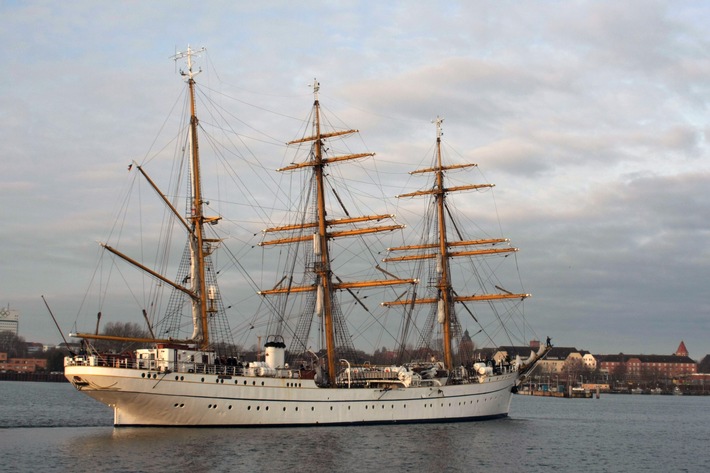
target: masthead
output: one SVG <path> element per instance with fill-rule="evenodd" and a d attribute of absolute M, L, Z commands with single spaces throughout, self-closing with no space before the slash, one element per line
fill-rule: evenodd
<path fill-rule="evenodd" d="M 199 57 L 199 53 L 204 52 L 207 48 L 203 47 L 198 50 L 192 50 L 189 44 L 186 51 L 176 53 L 171 59 L 176 61 L 187 57 L 187 71 L 180 70 L 180 74 L 190 80 L 196 75 L 202 72 L 201 67 L 196 73 L 192 69 L 192 57 L 194 56 Z"/>

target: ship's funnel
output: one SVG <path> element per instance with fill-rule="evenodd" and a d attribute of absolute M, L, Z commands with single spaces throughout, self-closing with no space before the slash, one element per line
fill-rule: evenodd
<path fill-rule="evenodd" d="M 286 345 L 279 336 L 277 340 L 268 341 L 265 345 L 265 360 L 268 367 L 275 369 L 284 367 L 285 363 L 285 351 Z"/>

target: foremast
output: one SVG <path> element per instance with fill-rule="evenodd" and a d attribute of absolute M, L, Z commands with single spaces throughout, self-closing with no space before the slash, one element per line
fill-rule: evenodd
<path fill-rule="evenodd" d="M 445 185 L 445 171 L 478 166 L 474 163 L 444 166 L 442 158 L 441 143 L 443 118 L 438 117 L 433 122 L 436 127 L 436 149 L 433 167 L 409 172 L 413 174 L 434 173 L 434 186 L 430 189 L 397 195 L 398 198 L 421 196 L 429 196 L 433 198 L 438 223 L 436 241 L 431 243 L 390 248 L 389 252 L 410 251 L 417 251 L 413 254 L 384 258 L 383 262 L 390 262 L 435 259 L 437 279 L 434 285 L 437 293 L 436 297 L 426 298 L 400 299 L 396 301 L 383 303 L 384 306 L 423 304 L 437 304 L 437 321 L 442 327 L 444 365 L 449 371 L 455 367 L 453 349 L 453 328 L 455 322 L 454 303 L 472 301 L 490 301 L 498 299 L 512 299 L 529 297 L 529 294 L 516 294 L 503 290 L 503 293 L 493 294 L 458 295 L 455 291 L 451 280 L 450 259 L 458 257 L 510 252 L 517 251 L 517 248 L 508 247 L 494 248 L 490 247 L 479 249 L 456 251 L 451 251 L 452 248 L 484 245 L 493 245 L 509 241 L 505 239 L 493 239 L 449 241 L 447 230 L 448 211 L 446 204 L 447 195 L 452 192 L 490 188 L 494 184 L 475 184 L 451 187 Z"/>
<path fill-rule="evenodd" d="M 394 215 L 376 215 L 335 219 L 328 219 L 326 202 L 325 167 L 331 164 L 374 156 L 374 153 L 360 153 L 337 156 L 326 156 L 325 140 L 357 133 L 356 129 L 327 132 L 323 132 L 321 125 L 321 114 L 319 98 L 320 83 L 314 79 L 313 88 L 314 94 L 312 135 L 289 142 L 288 145 L 311 143 L 311 150 L 308 160 L 279 169 L 278 171 L 289 171 L 310 167 L 314 175 L 316 208 L 314 221 L 280 227 L 268 228 L 265 233 L 314 229 L 312 235 L 281 238 L 260 243 L 261 246 L 287 244 L 313 240 L 313 252 L 316 260 L 312 270 L 315 276 L 314 285 L 278 287 L 270 290 L 259 291 L 260 295 L 285 294 L 316 291 L 316 303 L 315 312 L 322 317 L 326 344 L 328 381 L 332 386 L 337 376 L 337 358 L 335 308 L 336 304 L 335 291 L 371 287 L 415 283 L 414 279 L 395 279 L 371 281 L 349 282 L 342 281 L 332 272 L 330 251 L 331 243 L 334 238 L 397 230 L 405 227 L 398 224 L 393 225 L 335 230 L 339 226 L 394 218 Z"/>

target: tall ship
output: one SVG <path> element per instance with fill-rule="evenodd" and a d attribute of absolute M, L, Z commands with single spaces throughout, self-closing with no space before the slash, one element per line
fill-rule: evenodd
<path fill-rule="evenodd" d="M 212 214 L 202 182 L 196 99 L 197 87 L 193 61 L 199 51 L 189 48 L 174 58 L 186 60 L 187 106 L 186 139 L 183 149 L 185 191 L 184 211 L 179 210 L 178 198 L 168 198 L 140 164 L 136 168 L 165 205 L 169 216 L 187 237 L 174 280 L 106 242 L 101 245 L 116 263 L 135 267 L 170 293 L 167 304 L 152 304 L 142 311 L 145 329 L 136 335 L 99 332 L 100 312 L 95 331 L 70 334 L 81 341 L 81 350 L 65 358 L 65 376 L 78 390 L 114 409 L 114 426 L 302 426 L 473 421 L 507 417 L 512 395 L 548 349 L 545 345 L 525 359 L 493 359 L 481 356 L 475 345 L 476 335 L 492 344 L 499 334 L 510 341 L 510 333 L 505 327 L 528 294 L 508 290 L 489 272 L 492 258 L 503 258 L 516 251 L 505 238 L 469 238 L 455 215 L 454 195 L 493 187 L 489 184 L 450 185 L 448 175 L 465 172 L 475 164 L 446 164 L 442 151 L 442 119 L 435 120 L 436 138 L 431 166 L 413 171 L 412 176 L 429 178 L 420 190 L 396 196 L 421 212 L 417 242 L 392 213 L 356 214 L 336 185 L 350 174 L 340 168 L 374 159 L 371 152 L 341 152 L 340 140 L 356 134 L 358 130 L 332 127 L 321 110 L 318 81 L 313 81 L 314 105 L 302 136 L 287 144 L 303 154 L 279 170 L 301 185 L 296 204 L 283 213 L 281 223 L 264 229 L 256 246 L 265 265 L 280 266 L 268 271 L 270 283 L 257 291 L 270 317 L 261 327 L 257 356 L 248 358 L 236 343 L 219 284 L 223 272 L 215 262 L 217 252 L 228 245 L 225 239 L 213 233 L 224 217 Z M 401 318 L 394 337 L 399 340 L 385 362 L 377 362 L 356 348 L 349 318 L 354 308 L 367 312 L 378 310 Z M 367 238 L 400 232 L 411 243 L 382 249 L 386 255 L 373 263 L 371 271 L 349 262 L 348 255 L 373 249 Z M 461 316 L 481 328 L 471 338 Z M 495 320 L 485 322 L 477 305 L 484 305 Z M 371 290 L 383 296 L 374 306 L 366 293 Z M 351 274 L 381 275 L 367 280 L 351 280 Z M 348 240 L 361 243 L 360 250 L 347 249 Z M 512 303 L 512 309 L 495 309 L 498 304 Z M 471 282 L 480 283 L 481 288 L 469 293 Z M 165 309 L 160 316 L 151 313 L 157 305 Z M 360 326 L 358 338 L 369 333 Z M 106 347 L 120 342 L 120 349 Z"/>

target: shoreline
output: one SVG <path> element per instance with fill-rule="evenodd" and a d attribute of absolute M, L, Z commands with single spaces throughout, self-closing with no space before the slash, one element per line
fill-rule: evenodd
<path fill-rule="evenodd" d="M 18 381 L 41 382 L 68 382 L 63 373 L 0 373 L 0 381 Z"/>

